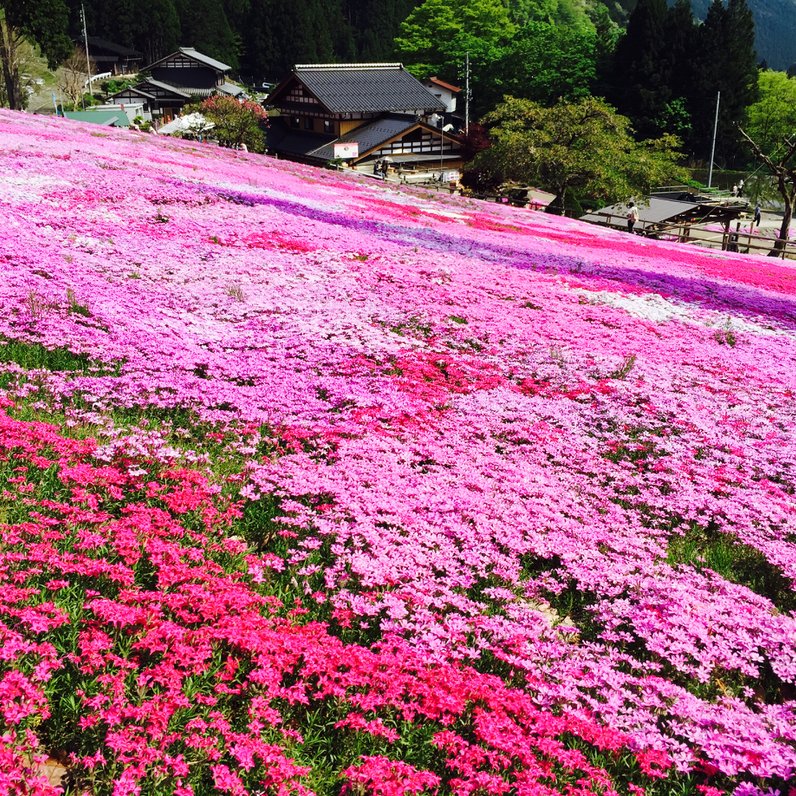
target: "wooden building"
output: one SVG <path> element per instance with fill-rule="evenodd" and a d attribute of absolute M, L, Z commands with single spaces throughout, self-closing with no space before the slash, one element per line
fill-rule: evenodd
<path fill-rule="evenodd" d="M 147 66 L 143 71 L 147 76 L 143 81 L 110 96 L 109 100 L 117 103 L 144 102 L 147 110 L 155 117 L 167 121 L 180 113 L 184 105 L 219 93 L 238 97 L 243 90 L 226 79 L 231 67 L 191 48 L 180 48 L 180 50 Z"/>
<path fill-rule="evenodd" d="M 323 164 L 334 159 L 341 145 L 348 145 L 353 153 L 348 159 L 351 165 L 367 168 L 368 164 L 387 158 L 396 166 L 442 170 L 458 169 L 463 164 L 460 138 L 441 130 L 445 105 L 399 63 L 370 63 L 366 64 L 318 64 L 298 65 L 271 93 L 267 103 L 279 110 L 279 116 L 272 118 L 269 130 L 269 150 L 279 155 L 308 163 Z"/>
<path fill-rule="evenodd" d="M 90 61 L 96 66 L 95 71 L 101 73 L 109 72 L 114 75 L 135 73 L 140 70 L 143 60 L 143 55 L 139 52 L 99 37 L 88 36 L 88 48 Z"/>
<path fill-rule="evenodd" d="M 445 105 L 445 112 L 451 114 L 456 112 L 457 108 L 457 97 L 461 90 L 460 88 L 441 80 L 435 76 L 430 77 L 423 81 L 423 85 L 436 97 Z"/>

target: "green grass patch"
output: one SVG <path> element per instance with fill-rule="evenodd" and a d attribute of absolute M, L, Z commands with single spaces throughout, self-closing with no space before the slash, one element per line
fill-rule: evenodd
<path fill-rule="evenodd" d="M 98 363 L 93 362 L 87 354 L 78 354 L 65 347 L 47 348 L 38 342 L 27 342 L 0 338 L 0 362 L 9 363 L 15 363 L 23 368 L 56 371 L 72 371 L 87 372 L 94 367 L 98 367 Z"/>
<path fill-rule="evenodd" d="M 782 612 L 793 612 L 796 608 L 796 593 L 788 580 L 777 567 L 770 563 L 760 551 L 744 543 L 732 534 L 720 531 L 710 523 L 706 526 L 693 525 L 684 535 L 671 537 L 668 545 L 667 560 L 670 565 L 686 564 L 699 569 L 710 569 L 729 581 L 746 587 L 769 600 Z"/>
<path fill-rule="evenodd" d="M 89 373 L 93 375 L 119 377 L 124 362 L 106 363 L 93 359 L 87 354 L 74 352 L 65 347 L 48 348 L 37 342 L 14 340 L 0 337 L 0 363 L 14 363 L 27 370 L 45 370 L 53 372 L 66 372 Z"/>

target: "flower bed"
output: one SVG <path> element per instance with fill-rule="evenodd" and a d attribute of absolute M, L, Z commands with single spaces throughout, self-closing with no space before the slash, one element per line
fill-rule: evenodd
<path fill-rule="evenodd" d="M 682 248 L 532 212 L 441 196 L 190 143 L 5 113 L 0 114 L 0 396 L 0 559 L 6 584 L 0 604 L 4 725 L 0 778 L 12 793 L 54 792 L 37 771 L 37 754 L 57 754 L 68 770 L 67 793 L 570 793 L 785 793 L 796 772 L 796 524 L 795 519 L 796 269 L 784 263 Z"/>

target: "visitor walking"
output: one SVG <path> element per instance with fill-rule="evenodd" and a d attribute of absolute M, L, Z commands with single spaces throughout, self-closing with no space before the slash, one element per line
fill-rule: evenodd
<path fill-rule="evenodd" d="M 758 201 L 755 206 L 754 211 L 752 227 L 754 228 L 755 226 L 759 228 L 761 221 L 761 207 Z"/>
<path fill-rule="evenodd" d="M 627 212 L 626 216 L 627 220 L 627 226 L 628 232 L 633 233 L 635 225 L 639 219 L 639 213 L 634 201 L 630 201 L 627 206 Z"/>

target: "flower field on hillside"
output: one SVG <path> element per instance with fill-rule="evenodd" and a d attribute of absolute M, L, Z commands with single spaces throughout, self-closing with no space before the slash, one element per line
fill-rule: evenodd
<path fill-rule="evenodd" d="M 212 794 L 565 794 L 793 796 L 796 769 L 796 268 L 787 262 L 688 249 L 531 212 L 413 190 L 204 145 L 1 112 L 0 128 L 0 793 L 83 796 L 201 796 Z M 40 765 L 50 755 L 68 771 L 60 786 L 47 782 Z"/>

